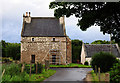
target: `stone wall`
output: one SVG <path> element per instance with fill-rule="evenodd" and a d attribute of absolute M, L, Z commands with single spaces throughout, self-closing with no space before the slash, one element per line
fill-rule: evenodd
<path fill-rule="evenodd" d="M 71 40 L 68 36 L 67 39 L 67 61 L 68 65 L 70 63 L 72 63 L 72 49 L 71 44 Z"/>
<path fill-rule="evenodd" d="M 61 59 L 61 64 L 65 64 L 66 62 L 66 37 L 21 37 L 21 62 L 30 63 L 31 61 L 31 55 L 35 55 L 35 62 L 44 63 L 45 58 L 46 59 L 50 59 L 48 58 L 54 54 L 55 53 L 51 54 L 53 53 L 49 53 L 50 49 L 60 50 L 58 51 L 60 52 L 55 54 L 56 56 L 60 55 Z M 34 41 L 32 41 L 32 38 L 34 38 Z M 55 38 L 55 41 L 53 41 L 53 38 Z"/>

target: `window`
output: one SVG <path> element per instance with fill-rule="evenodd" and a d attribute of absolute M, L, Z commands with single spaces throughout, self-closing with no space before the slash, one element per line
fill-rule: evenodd
<path fill-rule="evenodd" d="M 53 41 L 55 41 L 55 38 L 53 38 Z"/>
<path fill-rule="evenodd" d="M 34 41 L 34 38 L 32 38 L 32 41 Z"/>

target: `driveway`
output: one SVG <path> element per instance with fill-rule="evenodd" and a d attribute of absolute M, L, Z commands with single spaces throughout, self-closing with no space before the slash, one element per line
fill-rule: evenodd
<path fill-rule="evenodd" d="M 53 68 L 51 69 L 56 70 L 56 73 L 52 76 L 45 80 L 46 81 L 83 81 L 84 77 L 85 78 L 87 74 L 87 72 L 93 70 L 90 68 Z"/>

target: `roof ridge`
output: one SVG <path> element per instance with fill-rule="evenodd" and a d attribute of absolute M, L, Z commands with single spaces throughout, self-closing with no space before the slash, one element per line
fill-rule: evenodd
<path fill-rule="evenodd" d="M 58 18 L 52 17 L 30 17 L 33 19 L 56 19 Z"/>
<path fill-rule="evenodd" d="M 86 45 L 111 45 L 111 44 L 83 44 Z M 112 45 L 116 45 L 117 44 L 113 44 Z"/>

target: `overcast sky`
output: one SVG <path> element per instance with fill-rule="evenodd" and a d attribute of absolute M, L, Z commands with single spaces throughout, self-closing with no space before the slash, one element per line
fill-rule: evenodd
<path fill-rule="evenodd" d="M 49 9 L 49 5 L 51 1 L 54 1 L 52 0 L 2 0 L 1 2 L 2 7 L 0 7 L 0 19 L 3 19 L 1 20 L 3 21 L 0 20 L 0 23 L 2 23 L 2 39 L 8 42 L 11 42 L 16 43 L 14 42 L 20 43 L 21 39 L 21 31 L 22 27 L 23 13 L 27 12 L 31 12 L 31 16 L 36 17 L 53 17 L 54 15 L 54 11 L 53 9 Z M 79 27 L 75 24 L 77 24 L 77 19 L 73 16 L 72 16 L 68 18 L 65 18 L 66 32 L 68 36 L 72 39 L 77 39 L 81 40 L 86 43 L 86 42 L 90 43 L 96 40 L 109 40 L 109 36 L 108 34 L 104 35 L 103 35 L 101 31 L 100 33 L 100 28 L 95 26 L 90 27 L 90 28 L 86 30 L 88 31 L 81 31 Z M 1 32 L 1 28 L 0 30 Z"/>

